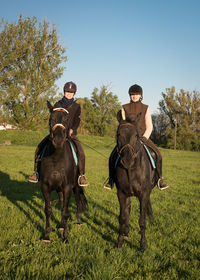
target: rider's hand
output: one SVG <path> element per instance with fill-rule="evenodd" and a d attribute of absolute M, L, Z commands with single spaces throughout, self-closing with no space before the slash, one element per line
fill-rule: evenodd
<path fill-rule="evenodd" d="M 139 138 L 141 139 L 140 140 L 144 143 L 145 143 L 149 140 L 144 136 L 143 136 Z"/>
<path fill-rule="evenodd" d="M 70 138 L 73 132 L 73 129 L 69 129 L 69 134 Z"/>

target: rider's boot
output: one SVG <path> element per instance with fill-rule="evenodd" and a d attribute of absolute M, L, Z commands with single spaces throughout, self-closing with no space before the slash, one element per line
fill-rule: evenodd
<path fill-rule="evenodd" d="M 39 175 L 37 171 L 34 171 L 33 174 L 28 177 L 28 181 L 32 183 L 37 183 L 39 178 Z"/>
<path fill-rule="evenodd" d="M 113 182 L 112 177 L 111 179 L 109 176 L 108 181 L 104 186 L 105 189 L 112 190 L 113 186 Z"/>
<path fill-rule="evenodd" d="M 40 159 L 40 151 L 41 153 L 39 146 L 36 148 L 34 162 L 34 169 L 33 174 L 28 177 L 28 181 L 32 183 L 37 183 L 39 179 L 39 173 L 37 172 L 38 168 L 38 163 Z"/>

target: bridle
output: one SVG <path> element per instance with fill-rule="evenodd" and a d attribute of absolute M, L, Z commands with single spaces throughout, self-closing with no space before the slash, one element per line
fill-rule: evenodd
<path fill-rule="evenodd" d="M 118 150 L 118 154 L 120 157 L 124 149 L 129 148 L 132 152 L 133 156 L 136 157 L 140 149 L 140 147 L 138 151 L 135 150 L 135 149 L 132 145 L 128 143 L 128 144 L 123 145 L 119 151 Z M 120 127 L 125 126 L 132 126 L 132 127 L 135 125 L 130 123 L 126 122 L 128 123 L 123 123 L 119 125 L 118 129 L 118 131 Z"/>
<path fill-rule="evenodd" d="M 59 123 L 55 124 L 52 128 L 52 132 L 53 130 L 54 132 L 57 127 L 61 127 L 63 131 L 67 128 L 61 123 Z M 64 112 L 68 114 L 69 114 L 69 111 L 64 108 L 60 107 L 56 108 L 54 108 L 53 111 L 57 111 Z"/>

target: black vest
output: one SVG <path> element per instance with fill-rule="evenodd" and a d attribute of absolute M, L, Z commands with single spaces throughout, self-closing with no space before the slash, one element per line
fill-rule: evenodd
<path fill-rule="evenodd" d="M 133 102 L 123 105 L 123 107 L 125 111 L 126 119 L 130 119 L 131 121 L 135 121 L 138 114 L 141 113 L 141 116 L 138 122 L 138 128 L 139 136 L 143 136 L 143 135 L 146 130 L 145 117 L 148 106 L 144 104 L 139 101 L 140 102 Z"/>

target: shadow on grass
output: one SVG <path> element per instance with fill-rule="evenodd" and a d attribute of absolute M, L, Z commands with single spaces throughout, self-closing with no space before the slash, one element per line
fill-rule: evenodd
<path fill-rule="evenodd" d="M 34 184 L 22 181 L 12 180 L 9 175 L 0 171 L 0 187 L 1 195 L 6 197 L 11 203 L 19 209 L 40 233 L 42 239 L 44 232 L 44 227 L 35 218 L 35 216 L 39 217 L 45 225 L 44 202 L 42 194 L 40 188 L 40 183 Z M 88 227 L 92 231 L 100 236 L 104 241 L 111 243 L 115 246 L 117 241 L 116 236 L 118 233 L 119 228 L 110 221 L 117 220 L 118 222 L 118 215 L 105 207 L 94 200 L 90 198 L 88 202 L 89 208 L 94 209 L 100 214 L 94 216 L 94 213 L 90 213 L 89 210 L 83 214 L 82 220 Z M 70 201 L 70 217 L 72 214 L 76 215 L 76 205 L 74 195 L 72 195 Z M 60 211 L 60 205 L 58 201 L 56 192 L 53 192 L 52 197 L 52 207 L 54 207 Z M 58 225 L 60 222 L 56 217 L 55 219 L 53 208 L 52 210 L 51 221 Z M 37 198 L 43 202 L 42 205 L 34 199 Z M 129 243 L 130 246 L 134 246 L 131 242 L 126 240 L 126 243 Z M 60 232 L 56 231 L 59 238 L 60 238 Z M 29 177 L 25 174 L 21 174 L 26 178 Z M 31 210 L 35 214 L 31 216 Z M 69 231 L 71 226 L 69 224 Z"/>
<path fill-rule="evenodd" d="M 41 199 L 41 195 L 38 186 L 38 184 L 34 185 L 29 185 L 31 184 L 21 181 L 11 180 L 9 175 L 0 171 L 0 183 L 1 181 L 0 187 L 1 195 L 4 196 L 15 206 L 27 217 L 27 219 L 31 221 L 38 230 L 42 233 L 43 229 L 39 223 L 32 218 L 30 212 L 26 209 L 31 209 L 38 216 L 42 219 L 43 219 L 43 217 L 40 210 L 42 206 L 38 204 L 34 201 L 33 197 L 37 197 Z"/>
<path fill-rule="evenodd" d="M 42 205 L 36 201 L 38 197 L 38 199 L 44 202 L 42 194 L 40 188 L 40 183 L 34 184 L 22 181 L 12 180 L 9 175 L 0 171 L 0 187 L 1 195 L 6 197 L 10 202 L 20 210 L 33 225 L 41 234 L 41 239 L 44 233 L 44 228 L 35 218 L 36 215 L 38 217 L 45 222 L 44 213 L 44 203 Z M 102 237 L 105 241 L 115 243 L 115 241 L 111 235 L 102 232 L 101 230 L 102 226 L 107 228 L 107 232 L 111 232 L 115 233 L 119 230 L 108 220 L 117 219 L 117 215 L 103 206 L 90 199 L 88 203 L 90 208 L 97 209 L 102 215 L 91 219 L 91 214 L 90 216 L 89 210 L 83 214 L 83 222 L 87 224 L 90 229 Z M 76 207 L 74 195 L 72 195 L 70 201 L 70 214 L 76 214 Z M 52 195 L 52 206 L 60 210 L 60 206 L 59 201 L 57 204 L 57 195 L 55 191 Z M 57 224 L 61 223 L 55 217 L 52 210 L 51 220 Z M 29 177 L 25 174 L 21 174 L 26 178 Z M 31 210 L 35 213 L 31 217 Z M 60 239 L 60 232 L 57 232 L 58 235 Z M 70 225 L 69 228 L 70 231 Z"/>

